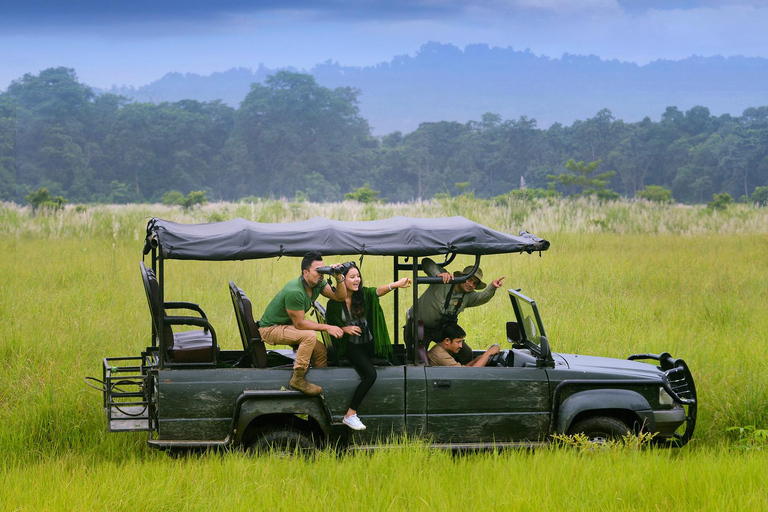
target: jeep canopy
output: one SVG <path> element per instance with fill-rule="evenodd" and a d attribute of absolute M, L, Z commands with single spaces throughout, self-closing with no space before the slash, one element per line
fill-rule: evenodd
<path fill-rule="evenodd" d="M 148 222 L 145 255 L 154 248 L 160 248 L 160 257 L 165 259 L 221 261 L 254 259 L 287 256 L 302 257 L 306 252 L 315 250 L 327 255 L 428 256 L 442 254 L 480 255 L 543 251 L 549 248 L 549 242 L 523 231 L 517 236 L 494 230 L 460 216 L 433 219 L 398 217 L 383 220 L 365 221 L 338 221 L 319 218 L 290 223 L 258 223 L 239 218 L 224 222 L 204 224 L 184 224 L 153 218 Z"/>

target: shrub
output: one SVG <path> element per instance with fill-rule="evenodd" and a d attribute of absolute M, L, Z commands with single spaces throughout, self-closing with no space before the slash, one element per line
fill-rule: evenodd
<path fill-rule="evenodd" d="M 162 204 L 167 205 L 165 206 L 181 205 L 184 199 L 184 195 L 180 192 L 175 190 L 173 190 L 164 194 L 161 200 Z"/>
<path fill-rule="evenodd" d="M 207 203 L 207 199 L 206 195 L 204 191 L 192 191 L 182 200 L 181 206 L 187 209 L 197 205 L 202 205 Z"/>
<path fill-rule="evenodd" d="M 736 448 L 747 451 L 752 450 L 761 450 L 768 446 L 768 429 L 758 429 L 753 425 L 749 425 L 744 427 L 730 427 L 725 430 L 728 432 L 736 435 Z"/>
<path fill-rule="evenodd" d="M 53 197 L 47 188 L 39 188 L 38 190 L 27 195 L 25 198 L 31 206 L 33 211 L 40 209 L 61 210 L 68 201 L 61 196 Z"/>
<path fill-rule="evenodd" d="M 351 200 L 363 203 L 377 203 L 382 201 L 379 197 L 380 192 L 372 189 L 367 182 L 363 187 L 358 188 L 352 192 L 345 194 L 345 200 Z"/>
<path fill-rule="evenodd" d="M 207 202 L 206 194 L 202 191 L 194 191 L 185 196 L 180 192 L 173 190 L 175 191 L 170 191 L 163 195 L 161 202 L 165 205 L 170 206 L 177 205 L 181 206 L 185 209 L 188 209 L 196 205 L 201 205 Z"/>
<path fill-rule="evenodd" d="M 729 205 L 733 203 L 733 198 L 730 194 L 726 193 L 719 193 L 713 195 L 713 201 L 707 204 L 707 210 L 711 211 L 720 210 L 727 210 Z"/>
<path fill-rule="evenodd" d="M 760 206 L 764 206 L 768 205 L 768 186 L 759 186 L 754 189 L 751 199 L 751 202 L 756 204 Z"/>
<path fill-rule="evenodd" d="M 663 203 L 670 203 L 674 202 L 671 190 L 661 186 L 655 185 L 646 186 L 636 194 L 638 198 L 645 199 L 652 202 Z"/>

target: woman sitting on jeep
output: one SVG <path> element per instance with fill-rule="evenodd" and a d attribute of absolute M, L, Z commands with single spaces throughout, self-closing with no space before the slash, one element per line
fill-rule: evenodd
<path fill-rule="evenodd" d="M 360 271 L 355 265 L 346 271 L 345 278 L 347 297 L 345 301 L 329 300 L 326 311 L 326 323 L 343 328 L 343 338 L 332 338 L 339 360 L 345 357 L 352 363 L 362 380 L 354 393 L 348 410 L 343 420 L 344 424 L 355 430 L 362 430 L 366 428 L 356 413 L 363 399 L 376 380 L 376 371 L 371 359 L 372 354 L 392 361 L 392 346 L 385 320 L 378 298 L 397 288 L 408 288 L 411 284 L 411 279 L 406 277 L 392 283 L 377 287 L 364 287 Z"/>

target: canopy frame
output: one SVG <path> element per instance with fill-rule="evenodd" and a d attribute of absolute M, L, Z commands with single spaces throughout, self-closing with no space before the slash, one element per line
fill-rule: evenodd
<path fill-rule="evenodd" d="M 453 286 L 471 278 L 479 268 L 482 255 L 546 251 L 549 247 L 549 242 L 523 231 L 518 236 L 496 231 L 462 217 L 434 219 L 417 219 L 402 217 L 396 217 L 382 221 L 359 221 L 343 222 L 317 218 L 295 223 L 264 224 L 237 219 L 221 223 L 199 224 L 181 224 L 154 218 L 148 222 L 143 255 L 151 254 L 151 265 L 158 278 L 160 290 L 160 301 L 164 301 L 165 259 L 228 261 L 288 256 L 299 257 L 311 250 L 317 250 L 324 255 L 376 255 L 393 257 L 393 279 L 399 281 L 402 270 L 412 273 L 413 316 L 418 317 L 419 285 L 442 283 L 442 277 L 418 276 L 423 269 L 419 259 L 428 256 L 444 255 L 444 260 L 439 266 L 444 267 L 451 263 L 459 254 L 476 256 L 474 264 L 469 274 L 453 278 L 448 285 Z M 399 288 L 394 290 L 394 344 L 400 345 L 400 327 Z M 419 365 L 416 347 L 406 347 L 407 359 Z M 418 340 L 418 324 L 412 321 L 412 339 Z M 157 333 L 152 325 L 152 346 L 156 345 Z M 402 224 L 402 232 L 397 231 Z"/>

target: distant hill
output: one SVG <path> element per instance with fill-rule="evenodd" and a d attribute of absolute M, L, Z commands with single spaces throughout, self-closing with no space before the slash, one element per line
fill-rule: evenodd
<path fill-rule="evenodd" d="M 387 62 L 365 67 L 342 66 L 330 61 L 318 65 L 306 72 L 314 75 L 318 83 L 327 87 L 350 86 L 361 89 L 360 102 L 361 115 L 369 120 L 375 134 L 381 135 L 396 131 L 411 132 L 422 122 L 479 120 L 486 111 L 499 114 L 505 119 L 534 118 L 543 129 L 556 122 L 569 125 L 576 120 L 592 117 L 602 108 L 609 108 L 616 118 L 635 123 L 647 116 L 657 121 L 667 106 L 675 106 L 684 111 L 696 105 L 708 107 L 713 115 L 730 114 L 738 116 L 748 107 L 768 105 L 768 59 L 740 57 L 691 57 L 677 61 L 659 60 L 645 65 L 566 54 L 559 58 L 551 58 L 509 48 L 494 48 L 479 44 L 463 48 L 432 42 L 422 46 L 416 56 L 398 56 Z M 113 87 L 109 92 L 126 95 L 138 101 L 221 100 L 236 108 L 254 82 L 260 82 L 278 70 L 261 66 L 256 70 L 239 68 L 206 76 L 193 74 L 169 73 L 159 80 L 140 88 Z"/>

